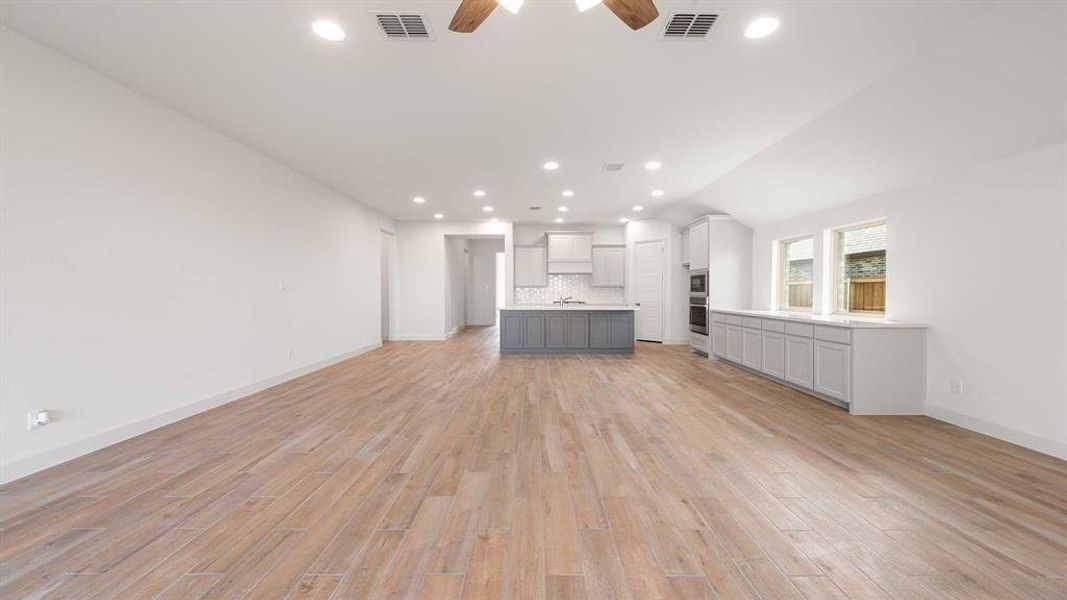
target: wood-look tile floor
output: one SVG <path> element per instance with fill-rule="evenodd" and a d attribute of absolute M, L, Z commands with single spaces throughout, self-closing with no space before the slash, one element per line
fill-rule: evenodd
<path fill-rule="evenodd" d="M 498 357 L 494 329 L 470 329 L 445 343 L 400 342 L 0 488 L 0 598 L 532 598 L 902 598 L 996 599 L 1067 598 L 1067 463 L 922 417 L 858 417 L 723 364 L 703 360 L 682 347 L 640 344 L 635 356 Z"/>

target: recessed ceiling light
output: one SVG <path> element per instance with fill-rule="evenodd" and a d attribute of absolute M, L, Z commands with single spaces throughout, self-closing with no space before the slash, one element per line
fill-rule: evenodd
<path fill-rule="evenodd" d="M 322 19 L 315 21 L 312 25 L 313 32 L 322 38 L 331 41 L 340 41 L 344 40 L 346 36 L 344 30 L 334 21 Z"/>
<path fill-rule="evenodd" d="M 517 14 L 517 13 L 523 4 L 524 0 L 497 0 L 497 3 L 513 14 Z"/>
<path fill-rule="evenodd" d="M 752 39 L 759 39 L 773 34 L 778 28 L 780 23 L 778 19 L 773 17 L 762 17 L 756 19 L 749 24 L 744 33 L 745 37 Z"/>
<path fill-rule="evenodd" d="M 445 216 L 441 213 L 437 213 L 433 215 L 435 219 L 443 219 L 444 217 Z"/>
<path fill-rule="evenodd" d="M 561 206 L 557 208 L 558 213 L 559 212 L 564 213 L 568 211 L 568 207 L 564 206 Z"/>
<path fill-rule="evenodd" d="M 413 202 L 417 204 L 421 204 L 425 203 L 426 199 L 421 196 L 417 196 L 413 198 Z"/>
<path fill-rule="evenodd" d="M 561 193 L 563 197 L 573 197 L 575 193 L 574 191 L 570 190 L 565 190 Z"/>
<path fill-rule="evenodd" d="M 626 223 L 629 222 L 629 219 L 625 217 L 622 217 L 618 220 L 622 223 Z"/>
<path fill-rule="evenodd" d="M 472 194 L 476 197 L 485 197 L 487 193 L 483 190 L 475 190 Z"/>
<path fill-rule="evenodd" d="M 492 206 L 488 205 L 482 207 L 483 212 L 493 212 L 494 208 Z"/>
<path fill-rule="evenodd" d="M 579 12 L 584 12 L 592 8 L 601 3 L 602 0 L 576 0 L 576 4 Z"/>
<path fill-rule="evenodd" d="M 661 168 L 662 164 L 657 161 L 650 161 L 645 164 L 645 168 L 648 170 L 657 170 Z"/>
<path fill-rule="evenodd" d="M 664 191 L 659 189 L 651 191 L 651 195 L 654 197 L 660 197 L 664 195 Z"/>
<path fill-rule="evenodd" d="M 561 223 L 565 220 L 561 217 L 558 217 L 554 219 L 555 224 L 556 223 Z"/>
<path fill-rule="evenodd" d="M 636 205 L 632 207 L 632 210 L 636 212 L 639 212 L 643 210 L 643 206 L 637 205 Z"/>
<path fill-rule="evenodd" d="M 555 170 L 559 168 L 559 163 L 555 161 L 548 161 L 543 164 L 543 168 L 546 170 Z"/>

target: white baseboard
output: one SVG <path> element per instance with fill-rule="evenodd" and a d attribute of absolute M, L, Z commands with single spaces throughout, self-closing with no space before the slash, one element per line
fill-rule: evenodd
<path fill-rule="evenodd" d="M 447 339 L 446 335 L 436 334 L 390 334 L 390 341 L 443 341 Z"/>
<path fill-rule="evenodd" d="M 443 339 L 447 340 L 457 335 L 461 330 L 465 328 L 465 326 L 459 326 L 446 333 Z"/>
<path fill-rule="evenodd" d="M 690 342 L 689 338 L 676 338 L 674 339 L 665 339 L 663 344 L 668 345 L 688 345 Z"/>
<path fill-rule="evenodd" d="M 381 343 L 377 342 L 244 386 L 184 405 L 144 419 L 29 457 L 0 466 L 0 483 L 6 483 L 126 440 L 263 390 L 381 347 Z"/>
<path fill-rule="evenodd" d="M 1045 454 L 1067 461 L 1067 443 L 1057 441 L 1033 434 L 999 425 L 940 407 L 927 405 L 925 409 L 925 415 L 973 431 L 980 433 Z"/>

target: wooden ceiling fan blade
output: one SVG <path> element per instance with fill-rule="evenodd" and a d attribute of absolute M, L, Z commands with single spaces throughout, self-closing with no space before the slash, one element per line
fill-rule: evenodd
<path fill-rule="evenodd" d="M 474 32 L 497 6 L 497 0 L 462 0 L 448 28 L 453 32 L 466 33 Z"/>
<path fill-rule="evenodd" d="M 616 16 L 634 30 L 639 30 L 656 19 L 659 14 L 658 10 L 652 0 L 603 0 L 603 4 L 609 8 Z"/>

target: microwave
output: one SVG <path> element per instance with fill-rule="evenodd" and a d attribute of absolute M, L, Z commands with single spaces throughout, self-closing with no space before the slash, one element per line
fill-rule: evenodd
<path fill-rule="evenodd" d="M 690 284 L 689 295 L 706 297 L 708 294 L 708 269 L 698 269 L 690 272 Z"/>

